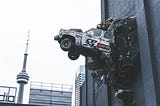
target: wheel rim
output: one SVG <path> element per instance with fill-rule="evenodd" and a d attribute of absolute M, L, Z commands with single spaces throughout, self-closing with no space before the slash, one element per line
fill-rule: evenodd
<path fill-rule="evenodd" d="M 63 43 L 62 47 L 66 49 L 68 49 L 71 45 L 71 43 L 67 41 L 63 42 Z"/>
<path fill-rule="evenodd" d="M 72 41 L 69 39 L 65 39 L 61 41 L 60 46 L 62 50 L 67 51 L 70 49 L 71 49 L 72 45 Z"/>

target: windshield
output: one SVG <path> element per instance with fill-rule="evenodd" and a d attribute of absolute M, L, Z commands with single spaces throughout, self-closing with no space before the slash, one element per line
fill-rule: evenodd
<path fill-rule="evenodd" d="M 102 30 L 98 29 L 91 29 L 85 32 L 88 34 L 94 36 L 101 36 Z"/>

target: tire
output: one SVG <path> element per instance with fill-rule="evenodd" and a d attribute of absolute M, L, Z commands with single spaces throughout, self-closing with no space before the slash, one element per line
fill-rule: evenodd
<path fill-rule="evenodd" d="M 72 49 L 73 47 L 73 41 L 72 40 L 68 38 L 64 38 L 60 43 L 60 48 L 64 51 L 68 51 Z"/>
<path fill-rule="evenodd" d="M 80 55 L 81 54 L 76 51 L 69 51 L 68 53 L 68 57 L 72 60 L 77 60 L 79 57 Z"/>

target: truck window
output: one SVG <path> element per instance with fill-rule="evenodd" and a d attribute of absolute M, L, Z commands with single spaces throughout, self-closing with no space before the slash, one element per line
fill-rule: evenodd
<path fill-rule="evenodd" d="M 94 36 L 101 36 L 102 30 L 98 29 L 91 29 L 85 32 L 88 34 Z"/>

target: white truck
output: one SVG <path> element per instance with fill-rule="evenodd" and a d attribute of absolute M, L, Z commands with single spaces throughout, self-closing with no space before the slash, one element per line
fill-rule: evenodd
<path fill-rule="evenodd" d="M 80 55 L 81 54 L 85 56 L 93 57 L 94 58 L 100 56 L 105 55 L 105 57 L 110 55 L 111 51 L 110 46 L 110 42 L 112 42 L 110 36 L 110 34 L 108 32 L 101 29 L 93 28 L 90 29 L 84 32 L 83 33 L 81 29 L 71 29 L 67 30 L 62 28 L 57 36 L 54 36 L 54 40 L 58 41 L 62 50 L 67 51 L 68 51 L 68 57 L 72 60 L 77 60 Z"/>

